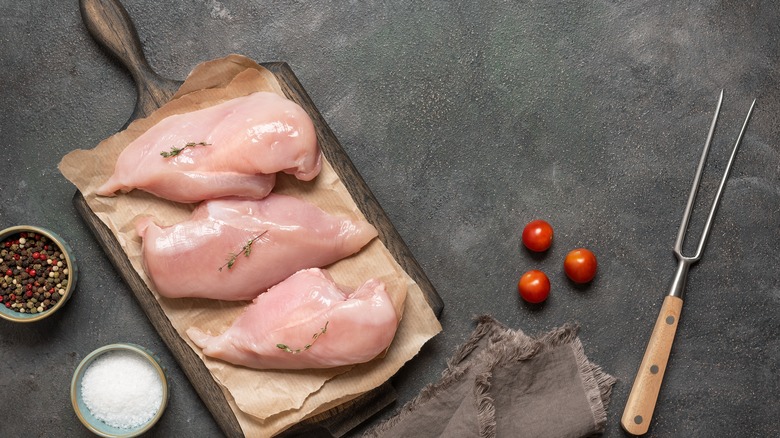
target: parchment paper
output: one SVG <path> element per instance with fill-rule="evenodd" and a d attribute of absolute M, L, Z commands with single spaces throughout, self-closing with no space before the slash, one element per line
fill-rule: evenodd
<path fill-rule="evenodd" d="M 253 370 L 205 357 L 186 335 L 186 329 L 193 326 L 215 334 L 223 332 L 243 310 L 247 302 L 226 302 L 202 299 L 169 299 L 158 295 L 142 267 L 141 240 L 134 230 L 133 221 L 141 215 L 153 215 L 162 226 L 186 220 L 195 206 L 167 201 L 138 190 L 112 197 L 97 196 L 93 191 L 112 174 L 118 155 L 130 142 L 166 116 L 195 110 L 258 91 L 272 91 L 284 96 L 274 74 L 239 54 L 203 63 L 195 68 L 171 101 L 145 119 L 136 120 L 124 130 L 105 140 L 92 150 L 76 150 L 66 155 L 60 162 L 59 169 L 81 192 L 93 212 L 107 225 L 123 248 L 132 265 L 153 293 L 178 333 L 202 359 L 214 378 L 221 386 L 246 436 L 269 436 L 280 432 L 305 418 L 328 410 L 380 385 L 416 354 L 424 343 L 440 331 L 441 327 L 418 286 L 403 270 L 377 237 L 357 254 L 327 267 L 337 282 L 354 289 L 373 276 L 383 280 L 402 319 L 394 341 L 384 356 L 361 365 L 325 370 L 278 371 Z M 280 173 L 274 191 L 298 197 L 316 205 L 329 213 L 364 218 L 330 164 L 323 156 L 323 172 L 312 182 L 301 182 Z"/>

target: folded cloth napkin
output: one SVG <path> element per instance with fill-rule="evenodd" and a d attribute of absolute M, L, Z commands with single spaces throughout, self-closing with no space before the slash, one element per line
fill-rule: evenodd
<path fill-rule="evenodd" d="M 615 379 L 587 359 L 575 325 L 566 325 L 538 337 L 531 337 L 518 330 L 512 330 L 488 316 L 476 317 L 477 327 L 467 342 L 458 348 L 439 381 L 424 388 L 418 396 L 403 407 L 399 413 L 364 434 L 364 438 L 439 437 L 582 437 L 602 433 L 606 423 L 606 409 Z"/>

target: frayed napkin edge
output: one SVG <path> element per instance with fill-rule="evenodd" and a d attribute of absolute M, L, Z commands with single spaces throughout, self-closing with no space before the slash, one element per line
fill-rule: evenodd
<path fill-rule="evenodd" d="M 494 351 L 488 352 L 492 357 L 486 371 L 475 376 L 475 393 L 477 405 L 477 416 L 480 438 L 494 438 L 496 434 L 495 406 L 489 394 L 490 380 L 494 367 L 512 360 L 523 360 L 534 356 L 544 351 L 566 344 L 571 344 L 574 353 L 597 430 L 594 435 L 603 434 L 607 419 L 606 407 L 609 403 L 613 386 L 618 380 L 607 373 L 599 366 L 589 361 L 584 351 L 584 347 L 578 337 L 579 325 L 570 323 L 554 329 L 537 338 L 530 337 L 520 330 L 513 330 L 487 314 L 473 317 L 477 326 L 467 341 L 458 347 L 452 357 L 447 360 L 447 367 L 442 373 L 439 381 L 426 385 L 416 397 L 404 405 L 397 414 L 364 433 L 363 438 L 379 438 L 439 392 L 445 390 L 460 379 L 472 365 L 471 361 L 468 357 L 477 347 L 479 343 L 487 335 L 491 333 L 490 344 L 500 344 L 502 340 L 513 337 L 520 342 L 513 347 L 511 354 L 498 354 Z M 485 351 L 492 350 L 489 344 Z"/>

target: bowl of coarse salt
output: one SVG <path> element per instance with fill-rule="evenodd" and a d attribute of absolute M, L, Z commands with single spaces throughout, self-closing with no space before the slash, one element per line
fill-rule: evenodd
<path fill-rule="evenodd" d="M 150 430 L 162 416 L 168 401 L 168 385 L 166 372 L 155 355 L 144 348 L 134 344 L 122 343 L 107 345 L 95 350 L 85 357 L 76 368 L 71 383 L 71 399 L 74 410 L 79 419 L 90 431 L 99 436 L 114 438 L 126 438 L 138 436 Z"/>

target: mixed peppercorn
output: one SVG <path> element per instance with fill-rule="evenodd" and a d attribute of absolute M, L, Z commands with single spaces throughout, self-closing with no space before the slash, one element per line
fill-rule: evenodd
<path fill-rule="evenodd" d="M 41 313 L 51 308 L 59 301 L 65 298 L 69 277 L 69 269 L 65 255 L 58 246 L 47 237 L 37 233 L 23 232 L 8 237 L 0 243 L 0 299 L 6 308 L 21 313 Z"/>

